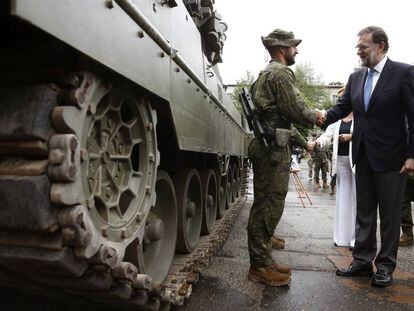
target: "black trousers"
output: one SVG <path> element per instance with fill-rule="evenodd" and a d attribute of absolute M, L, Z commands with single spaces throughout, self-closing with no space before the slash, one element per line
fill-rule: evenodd
<path fill-rule="evenodd" d="M 399 171 L 375 172 L 369 163 L 363 144 L 361 144 L 356 161 L 356 182 L 357 202 L 356 237 L 353 255 L 355 262 L 366 263 L 374 260 L 377 270 L 382 271 L 391 272 L 395 271 L 400 231 L 400 220 L 402 196 L 405 178 L 405 174 L 400 174 Z M 380 222 L 381 247 L 377 255 L 377 241 L 376 237 L 377 225 L 377 210 L 379 210 Z"/>

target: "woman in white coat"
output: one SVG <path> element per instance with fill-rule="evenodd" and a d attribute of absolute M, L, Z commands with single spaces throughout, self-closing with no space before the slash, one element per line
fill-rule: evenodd
<path fill-rule="evenodd" d="M 348 116 L 330 125 L 322 135 L 317 139 L 317 143 L 322 147 L 328 145 L 333 141 L 332 168 L 332 176 L 336 175 L 337 186 L 336 201 L 336 208 L 334 220 L 334 232 L 333 236 L 335 245 L 348 247 L 353 250 L 355 239 L 356 209 L 356 197 L 355 174 L 352 162 L 352 143 L 353 121 L 352 111 Z"/>

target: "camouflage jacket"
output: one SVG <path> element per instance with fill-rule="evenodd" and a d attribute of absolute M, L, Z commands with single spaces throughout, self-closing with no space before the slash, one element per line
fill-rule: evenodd
<path fill-rule="evenodd" d="M 327 152 L 326 147 L 320 147 L 318 146 L 313 150 L 312 157 L 314 160 L 315 161 L 324 163 L 328 161 Z"/>
<path fill-rule="evenodd" d="M 310 127 L 315 123 L 316 117 L 315 112 L 307 107 L 304 100 L 301 96 L 299 91 L 295 84 L 295 77 L 293 71 L 281 63 L 277 60 L 273 59 L 259 75 L 252 87 L 253 100 L 256 107 L 259 111 L 260 118 L 263 124 L 269 128 L 281 128 L 290 129 L 292 123 Z"/>
<path fill-rule="evenodd" d="M 291 129 L 291 145 L 293 145 L 301 147 L 306 149 L 307 147 L 307 143 L 305 139 L 302 134 L 298 131 L 296 127 L 292 124 Z"/>

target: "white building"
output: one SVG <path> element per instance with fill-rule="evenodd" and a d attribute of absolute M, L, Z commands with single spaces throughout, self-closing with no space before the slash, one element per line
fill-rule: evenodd
<path fill-rule="evenodd" d="M 328 92 L 330 96 L 330 100 L 335 104 L 338 98 L 338 91 L 344 87 L 344 85 L 340 83 L 331 83 L 327 85 L 324 85 L 324 89 Z"/>

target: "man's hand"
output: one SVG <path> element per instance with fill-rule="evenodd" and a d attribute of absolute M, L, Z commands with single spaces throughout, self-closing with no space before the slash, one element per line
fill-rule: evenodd
<path fill-rule="evenodd" d="M 409 172 L 413 172 L 414 170 L 414 159 L 412 158 L 407 158 L 403 166 L 400 171 L 400 173 Z"/>
<path fill-rule="evenodd" d="M 320 127 L 322 125 L 323 125 L 326 119 L 326 114 L 327 114 L 325 110 L 320 111 L 322 110 L 315 109 L 316 111 L 316 120 L 315 124 Z"/>

